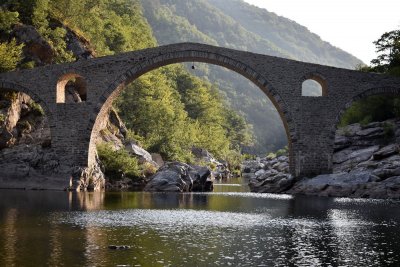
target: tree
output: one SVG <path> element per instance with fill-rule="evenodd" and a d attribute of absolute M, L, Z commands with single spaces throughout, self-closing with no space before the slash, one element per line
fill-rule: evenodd
<path fill-rule="evenodd" d="M 379 95 L 375 96 L 371 96 L 356 102 L 344 113 L 338 126 L 345 126 L 354 123 L 358 123 L 366 124 L 375 121 L 381 121 L 400 116 L 400 97 L 396 97 L 383 95 Z M 378 40 L 374 42 L 378 56 L 371 61 L 371 66 L 365 66 L 360 68 L 361 71 L 384 73 L 396 76 L 400 76 L 400 30 L 393 30 L 395 31 L 385 32 Z"/>
<path fill-rule="evenodd" d="M 400 76 L 400 30 L 395 30 L 388 32 L 384 33 L 378 40 L 374 42 L 377 50 L 375 51 L 379 54 L 377 58 L 371 61 L 372 67 L 372 71 L 391 74 L 393 75 Z"/>
<path fill-rule="evenodd" d="M 4 72 L 13 70 L 15 69 L 22 58 L 22 52 L 23 44 L 17 45 L 16 41 L 14 38 L 12 41 L 4 43 L 0 43 L 0 72 Z"/>

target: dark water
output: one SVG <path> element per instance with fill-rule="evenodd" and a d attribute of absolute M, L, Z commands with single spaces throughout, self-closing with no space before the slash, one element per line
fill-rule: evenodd
<path fill-rule="evenodd" d="M 205 194 L 156 194 L 136 192 L 108 193 L 82 193 L 0 190 L 0 266 L 212 266 L 400 266 L 400 202 L 388 201 L 301 197 L 247 193 L 245 187 L 216 185 L 217 192 Z M 108 245 L 127 245 L 132 247 L 128 250 L 109 250 Z"/>

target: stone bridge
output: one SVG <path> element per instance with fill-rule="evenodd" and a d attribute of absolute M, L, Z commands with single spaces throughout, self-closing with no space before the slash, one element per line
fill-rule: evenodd
<path fill-rule="evenodd" d="M 71 165 L 85 167 L 90 166 L 94 163 L 95 147 L 94 141 L 102 128 L 109 109 L 113 101 L 125 86 L 140 76 L 152 70 L 168 64 L 186 62 L 202 62 L 222 66 L 241 74 L 259 87 L 272 102 L 278 111 L 285 127 L 290 151 L 290 172 L 297 177 L 331 172 L 335 130 L 342 113 L 355 101 L 370 95 L 381 94 L 400 94 L 400 79 L 384 75 L 368 73 L 302 62 L 264 55 L 195 43 L 180 43 L 110 56 L 74 62 L 0 74 L 0 90 L 11 89 L 28 94 L 43 107 L 48 116 L 52 138 L 52 146 L 58 155 L 73 155 Z M 80 95 L 84 101 L 79 103 L 65 103 L 65 86 L 72 78 L 79 85 Z M 322 86 L 322 95 L 318 97 L 302 96 L 302 83 L 309 79 L 314 80 Z"/>

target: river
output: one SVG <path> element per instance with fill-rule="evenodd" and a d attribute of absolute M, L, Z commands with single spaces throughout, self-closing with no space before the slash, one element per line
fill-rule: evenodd
<path fill-rule="evenodd" d="M 329 198 L 249 193 L 246 187 L 237 183 L 241 181 L 230 181 L 229 184 L 217 184 L 213 193 L 188 193 L 102 192 L 92 193 L 0 190 L 0 266 L 400 266 L 400 201 Z M 128 250 L 109 249 L 110 245 L 129 246 Z"/>

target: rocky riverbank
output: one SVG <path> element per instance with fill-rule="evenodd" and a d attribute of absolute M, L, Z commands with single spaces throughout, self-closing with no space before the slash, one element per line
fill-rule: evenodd
<path fill-rule="evenodd" d="M 386 198 L 400 198 L 400 156 L 399 152 L 400 130 L 400 120 L 390 120 L 383 122 L 375 122 L 367 125 L 353 124 L 338 130 L 335 139 L 335 152 L 333 158 L 333 173 L 314 177 L 306 177 L 296 181 L 289 173 L 288 162 L 288 157 L 284 156 L 273 158 L 260 158 L 244 162 L 242 169 L 245 178 L 249 178 L 250 191 L 268 193 L 281 193 L 339 197 Z"/>

